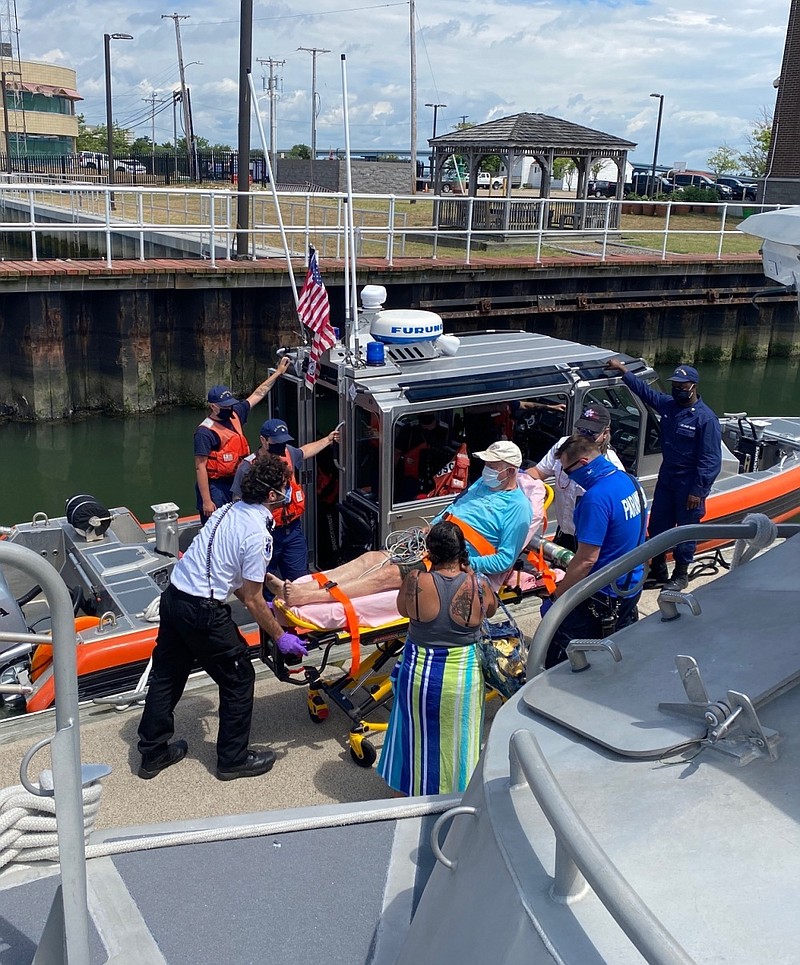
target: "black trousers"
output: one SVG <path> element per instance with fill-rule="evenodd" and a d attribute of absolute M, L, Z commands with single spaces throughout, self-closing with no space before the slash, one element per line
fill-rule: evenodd
<path fill-rule="evenodd" d="M 194 662 L 198 663 L 219 687 L 219 725 L 217 743 L 217 764 L 220 769 L 227 769 L 244 762 L 247 756 L 253 709 L 255 672 L 249 656 L 249 648 L 232 619 L 228 605 L 213 605 L 184 593 L 170 584 L 160 598 L 160 626 L 153 655 L 153 665 L 143 714 L 140 722 L 138 750 L 144 756 L 153 758 L 163 754 L 174 733 L 174 710 L 183 692 Z"/>
<path fill-rule="evenodd" d="M 605 636 L 600 616 L 607 610 L 605 601 L 598 595 L 597 600 L 591 598 L 578 605 L 560 624 L 548 649 L 544 667 L 548 669 L 566 659 L 566 647 L 574 639 L 599 639 Z M 631 597 L 619 598 L 618 603 L 616 630 L 622 629 L 638 620 L 637 604 L 642 591 Z"/>

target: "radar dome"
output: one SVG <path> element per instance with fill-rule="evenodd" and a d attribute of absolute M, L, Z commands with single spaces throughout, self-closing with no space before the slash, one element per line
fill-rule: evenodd
<path fill-rule="evenodd" d="M 433 312 L 410 309 L 383 310 L 376 314 L 370 325 L 370 333 L 375 340 L 390 344 L 407 344 L 437 340 L 443 333 L 443 322 L 439 315 Z"/>

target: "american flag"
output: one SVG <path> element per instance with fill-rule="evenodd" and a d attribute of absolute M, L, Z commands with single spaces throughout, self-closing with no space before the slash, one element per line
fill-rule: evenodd
<path fill-rule="evenodd" d="M 328 296 L 320 273 L 315 249 L 311 246 L 308 271 L 298 302 L 297 311 L 301 322 L 313 333 L 312 342 L 304 384 L 312 388 L 317 379 L 321 354 L 335 344 L 336 337 L 330 322 L 330 309 Z"/>

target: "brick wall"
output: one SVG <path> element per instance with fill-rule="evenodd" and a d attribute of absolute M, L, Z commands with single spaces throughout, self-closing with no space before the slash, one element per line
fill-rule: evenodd
<path fill-rule="evenodd" d="M 765 189 L 764 200 L 768 202 L 800 202 L 800 0 L 791 0 L 785 47 L 773 123 L 772 145 L 767 167 L 768 179 Z"/>

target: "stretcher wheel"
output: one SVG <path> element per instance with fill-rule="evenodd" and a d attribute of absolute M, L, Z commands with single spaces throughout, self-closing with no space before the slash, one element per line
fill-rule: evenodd
<path fill-rule="evenodd" d="M 309 693 L 307 700 L 307 710 L 312 721 L 318 724 L 323 722 L 329 717 L 329 709 L 327 704 L 320 694 L 316 693 Z"/>
<path fill-rule="evenodd" d="M 359 767 L 368 768 L 372 767 L 377 759 L 377 752 L 373 744 L 368 739 L 362 739 L 354 744 L 353 739 L 351 735 L 350 748 L 350 754 L 352 759 Z"/>

